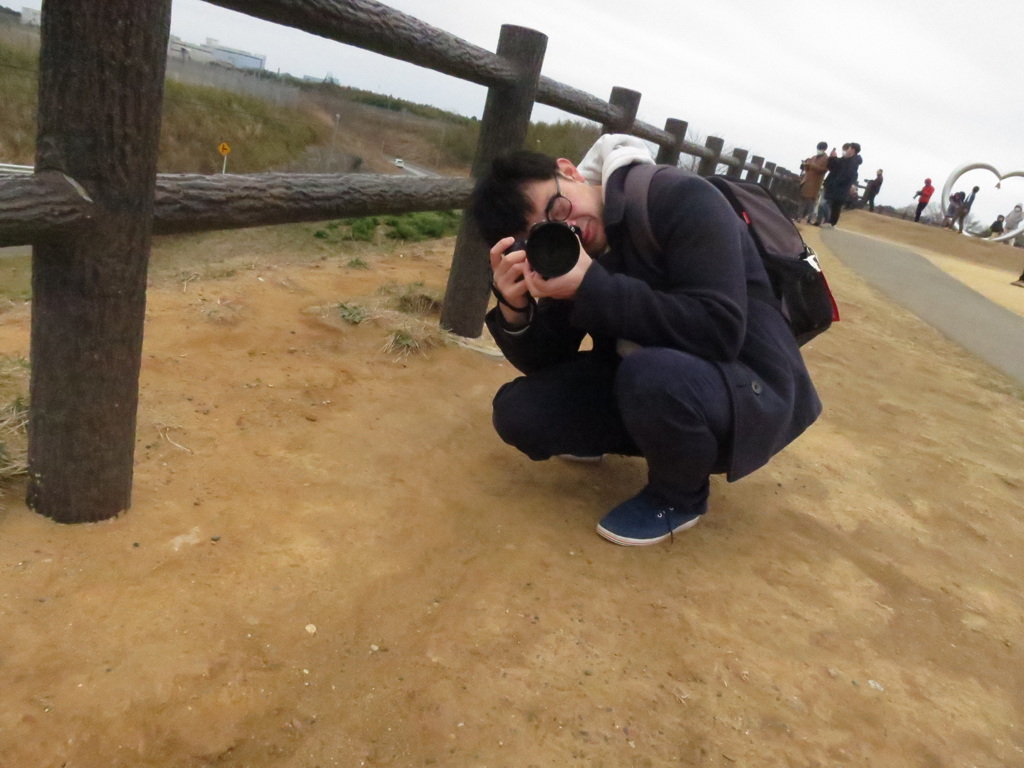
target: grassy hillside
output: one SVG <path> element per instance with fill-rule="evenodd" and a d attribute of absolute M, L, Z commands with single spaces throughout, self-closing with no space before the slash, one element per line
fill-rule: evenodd
<path fill-rule="evenodd" d="M 263 72 L 262 77 L 299 88 L 303 93 L 297 108 L 279 106 L 259 98 L 216 88 L 167 80 L 158 167 L 161 172 L 217 173 L 224 162 L 216 147 L 225 141 L 233 148 L 228 158 L 228 172 L 247 173 L 274 170 L 320 172 L 340 170 L 394 173 L 393 158 L 399 157 L 449 175 L 467 175 L 475 153 L 480 122 L 430 106 L 329 83 L 309 83 L 289 76 Z M 0 27 L 0 162 L 30 165 L 34 160 L 38 40 L 24 30 Z M 595 124 L 569 121 L 532 124 L 525 146 L 559 156 L 579 159 L 600 132 Z"/>
<path fill-rule="evenodd" d="M 24 45 L 16 45 L 0 37 L 0 113 L 0 162 L 31 165 L 34 156 L 37 74 L 37 54 L 30 48 Z"/>
<path fill-rule="evenodd" d="M 211 88 L 167 81 L 158 167 L 161 172 L 186 172 L 209 173 L 220 171 L 223 161 L 216 148 L 223 141 L 233 148 L 228 162 L 230 170 L 241 173 L 261 171 L 283 167 L 301 157 L 308 147 L 330 141 L 331 124 L 313 104 L 302 105 L 296 110 L 281 108 L 256 98 Z M 34 51 L 7 43 L 0 37 L 0 151 L 0 162 L 30 165 L 34 162 L 38 78 L 37 57 Z"/>
<path fill-rule="evenodd" d="M 228 169 L 235 173 L 250 173 L 280 168 L 302 156 L 308 147 L 329 141 L 331 127 L 311 105 L 300 105 L 298 110 L 284 109 L 256 98 L 207 87 L 169 81 L 165 85 L 164 113 L 160 139 L 159 172 L 215 173 L 221 170 L 223 159 L 216 149 L 221 142 L 227 142 L 232 149 L 228 159 Z"/>

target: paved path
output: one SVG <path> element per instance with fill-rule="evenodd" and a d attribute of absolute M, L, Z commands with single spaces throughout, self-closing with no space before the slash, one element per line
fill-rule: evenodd
<path fill-rule="evenodd" d="M 1024 318 L 994 303 L 948 275 L 923 257 L 906 248 L 842 230 L 828 229 L 821 232 L 822 241 L 840 260 L 897 303 L 903 306 L 983 360 L 1024 385 Z"/>

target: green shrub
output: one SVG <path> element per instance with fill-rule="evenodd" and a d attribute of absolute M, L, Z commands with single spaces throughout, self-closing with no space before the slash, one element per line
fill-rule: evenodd
<path fill-rule="evenodd" d="M 361 324 L 367 320 L 369 316 L 367 311 L 363 306 L 356 304 L 343 302 L 338 304 L 337 308 L 341 319 L 348 323 L 355 325 Z"/>
<path fill-rule="evenodd" d="M 460 213 L 453 211 L 443 211 L 439 212 L 430 211 L 405 214 L 395 217 L 389 217 L 384 221 L 390 227 L 386 234 L 388 238 L 413 242 L 444 237 L 455 234 L 458 230 L 460 219 Z"/>
<path fill-rule="evenodd" d="M 363 218 L 351 220 L 350 227 L 350 235 L 351 239 L 356 241 L 371 242 L 374 240 L 376 230 L 379 225 L 377 217 L 363 217 Z"/>

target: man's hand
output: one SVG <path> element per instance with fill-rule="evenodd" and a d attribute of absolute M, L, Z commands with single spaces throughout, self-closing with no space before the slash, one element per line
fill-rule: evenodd
<path fill-rule="evenodd" d="M 492 280 L 496 289 L 510 306 L 500 302 L 498 305 L 506 323 L 513 327 L 525 325 L 529 316 L 528 312 L 530 301 L 527 284 L 523 279 L 525 271 L 529 269 L 525 251 L 520 250 L 505 254 L 506 250 L 516 241 L 513 237 L 501 239 L 490 251 L 490 263 L 493 275 Z"/>
<path fill-rule="evenodd" d="M 525 281 L 530 293 L 536 298 L 573 299 L 586 273 L 593 262 L 591 258 L 581 245 L 577 262 L 569 272 L 563 275 L 546 280 L 527 266 L 524 273 Z"/>

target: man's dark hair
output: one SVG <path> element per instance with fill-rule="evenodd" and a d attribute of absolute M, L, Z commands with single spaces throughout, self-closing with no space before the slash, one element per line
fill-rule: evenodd
<path fill-rule="evenodd" d="M 530 203 L 520 187 L 526 183 L 551 179 L 556 175 L 557 169 L 556 159 L 545 154 L 523 150 L 519 150 L 504 154 L 495 159 L 487 173 L 478 180 L 472 193 L 471 210 L 485 241 L 491 245 L 503 238 L 526 229 Z"/>
<path fill-rule="evenodd" d="M 823 150 L 827 149 L 828 145 L 827 142 L 822 141 L 817 144 L 816 149 L 819 150 Z"/>
<path fill-rule="evenodd" d="M 853 142 L 848 145 L 854 149 L 855 154 L 859 154 L 861 150 L 861 146 L 859 143 Z"/>

